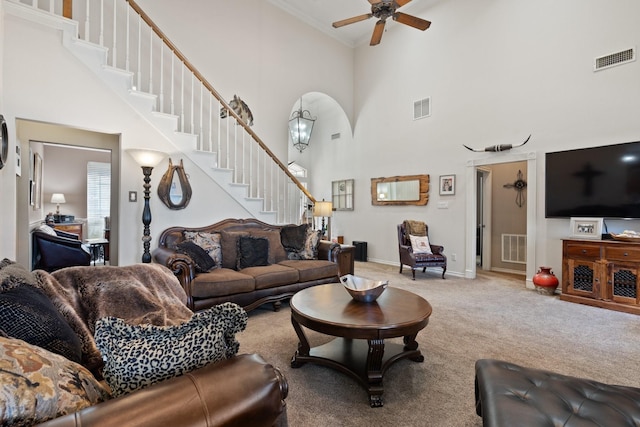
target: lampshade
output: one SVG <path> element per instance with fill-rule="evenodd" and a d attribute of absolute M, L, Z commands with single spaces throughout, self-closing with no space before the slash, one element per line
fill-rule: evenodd
<path fill-rule="evenodd" d="M 299 110 L 293 112 L 292 117 L 289 121 L 289 131 L 294 147 L 298 149 L 301 153 L 309 144 L 311 135 L 316 118 L 313 118 L 308 110 L 302 110 L 302 97 L 300 100 L 300 106 Z"/>
<path fill-rule="evenodd" d="M 54 204 L 66 203 L 65 197 L 63 193 L 53 193 L 51 199 L 51 203 Z"/>
<path fill-rule="evenodd" d="M 167 155 L 166 153 L 159 151 L 155 150 L 143 149 L 127 149 L 126 151 L 130 154 L 139 165 L 143 167 L 154 167 L 158 165 Z"/>
<path fill-rule="evenodd" d="M 313 216 L 316 217 L 331 217 L 332 215 L 332 202 L 328 201 L 317 201 L 314 206 L 313 211 Z"/>

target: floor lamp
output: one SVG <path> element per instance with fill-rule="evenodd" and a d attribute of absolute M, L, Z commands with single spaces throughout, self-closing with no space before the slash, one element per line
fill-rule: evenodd
<path fill-rule="evenodd" d="M 159 164 L 167 155 L 166 153 L 154 150 L 138 149 L 129 149 L 127 151 L 136 161 L 142 168 L 144 179 L 144 206 L 142 218 L 144 229 L 142 240 L 144 249 L 142 257 L 142 263 L 151 263 L 150 245 L 151 239 L 150 233 L 151 213 L 149 202 L 150 196 L 150 178 L 153 168 Z"/>
<path fill-rule="evenodd" d="M 313 210 L 313 216 L 322 218 L 321 222 L 322 228 L 322 236 L 324 237 L 326 232 L 325 223 L 325 217 L 330 218 L 332 215 L 333 208 L 332 206 L 332 202 L 324 201 L 316 201 Z M 327 240 L 330 236 L 326 236 Z"/>

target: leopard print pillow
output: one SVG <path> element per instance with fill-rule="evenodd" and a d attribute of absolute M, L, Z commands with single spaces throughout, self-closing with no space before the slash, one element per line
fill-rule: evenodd
<path fill-rule="evenodd" d="M 224 303 L 193 315 L 189 321 L 176 326 L 129 325 L 122 318 L 106 317 L 97 320 L 95 330 L 95 340 L 104 360 L 104 377 L 111 388 L 114 396 L 124 395 L 158 382 L 198 369 L 210 363 L 232 357 L 238 352 L 239 346 L 234 334 L 246 329 L 247 313 L 235 303 Z"/>

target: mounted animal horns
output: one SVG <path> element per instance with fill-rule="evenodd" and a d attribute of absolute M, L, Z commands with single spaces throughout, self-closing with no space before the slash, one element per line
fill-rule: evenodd
<path fill-rule="evenodd" d="M 510 150 L 510 149 L 523 146 L 528 142 L 532 135 L 528 135 L 530 136 L 522 143 L 518 145 L 507 144 L 503 144 L 492 146 L 486 147 L 483 149 L 474 149 L 464 145 L 463 146 L 469 150 L 475 152 L 498 152 Z"/>

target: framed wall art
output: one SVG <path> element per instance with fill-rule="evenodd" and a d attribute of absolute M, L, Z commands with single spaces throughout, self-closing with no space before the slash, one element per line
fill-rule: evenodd
<path fill-rule="evenodd" d="M 603 223 L 603 218 L 582 218 L 572 217 L 570 221 L 570 236 L 575 238 L 592 239 L 601 239 Z"/>
<path fill-rule="evenodd" d="M 441 175 L 439 179 L 439 195 L 455 195 L 455 175 Z"/>

